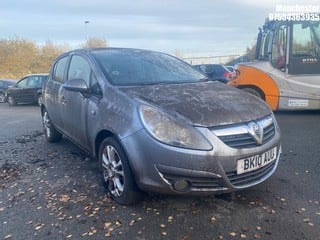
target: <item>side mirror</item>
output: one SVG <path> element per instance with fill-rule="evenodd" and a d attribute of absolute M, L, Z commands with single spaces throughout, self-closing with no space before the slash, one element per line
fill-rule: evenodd
<path fill-rule="evenodd" d="M 64 88 L 69 91 L 71 91 L 83 93 L 87 93 L 89 92 L 89 88 L 86 83 L 83 79 L 72 79 L 70 80 L 69 80 L 63 84 L 63 88 Z"/>

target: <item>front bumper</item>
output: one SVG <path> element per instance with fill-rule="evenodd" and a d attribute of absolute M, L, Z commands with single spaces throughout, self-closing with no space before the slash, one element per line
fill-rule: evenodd
<path fill-rule="evenodd" d="M 246 188 L 256 185 L 266 180 L 275 172 L 281 155 L 280 134 L 277 129 L 275 134 L 271 140 L 264 144 L 256 147 L 238 149 L 228 146 L 223 142 L 208 129 L 203 130 L 203 133 L 213 146 L 213 150 L 209 151 L 192 150 L 174 147 L 161 143 L 154 139 L 143 129 L 122 140 L 124 148 L 127 154 L 138 187 L 142 190 L 168 194 L 214 194 L 226 192 L 230 192 Z M 269 164 L 258 169 L 244 174 L 237 175 L 237 160 L 260 154 L 276 146 L 277 148 L 277 155 L 275 160 Z"/>

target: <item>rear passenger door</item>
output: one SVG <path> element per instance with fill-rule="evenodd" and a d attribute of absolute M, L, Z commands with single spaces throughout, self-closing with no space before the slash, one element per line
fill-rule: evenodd
<path fill-rule="evenodd" d="M 63 132 L 63 117 L 61 114 L 61 104 L 62 106 L 61 92 L 63 83 L 66 81 L 66 73 L 68 61 L 68 55 L 64 55 L 58 59 L 55 63 L 46 83 L 45 90 L 43 96 L 43 100 L 46 108 L 49 114 L 50 119 L 56 128 Z"/>

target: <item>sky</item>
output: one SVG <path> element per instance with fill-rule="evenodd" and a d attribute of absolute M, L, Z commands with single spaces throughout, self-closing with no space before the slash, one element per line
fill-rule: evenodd
<path fill-rule="evenodd" d="M 87 38 L 97 38 L 106 40 L 109 47 L 126 47 L 148 49 L 174 54 L 178 52 L 184 56 L 204 56 L 237 55 L 243 54 L 247 47 L 251 47 L 255 42 L 258 30 L 270 13 L 276 13 L 276 5 L 305 5 L 320 6 L 319 0 L 220 0 L 96 0 L 0 0 L 0 39 L 7 39 L 18 37 L 30 40 L 40 45 L 50 41 L 57 45 L 68 45 L 74 48 L 78 48 L 85 43 Z"/>

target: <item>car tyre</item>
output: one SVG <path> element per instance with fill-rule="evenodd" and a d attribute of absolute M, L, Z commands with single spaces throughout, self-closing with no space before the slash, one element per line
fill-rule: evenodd
<path fill-rule="evenodd" d="M 62 134 L 56 130 L 51 121 L 49 117 L 48 111 L 44 110 L 42 115 L 42 119 L 44 131 L 47 141 L 51 143 L 57 142 L 61 140 L 62 138 Z"/>
<path fill-rule="evenodd" d="M 15 100 L 14 100 L 12 96 L 9 96 L 8 98 L 8 102 L 9 106 L 15 106 L 17 104 Z"/>
<path fill-rule="evenodd" d="M 39 97 L 38 95 L 37 102 L 38 106 L 42 106 L 41 105 L 43 101 L 42 95 L 40 95 Z"/>
<path fill-rule="evenodd" d="M 0 92 L 0 103 L 4 103 L 6 99 L 5 96 L 6 95 L 2 92 Z"/>
<path fill-rule="evenodd" d="M 100 146 L 99 153 L 99 163 L 102 174 L 103 182 L 105 186 L 108 193 L 114 201 L 122 205 L 131 205 L 137 203 L 141 199 L 142 195 L 140 191 L 137 187 L 129 164 L 128 159 L 123 149 L 119 143 L 115 138 L 109 137 L 104 139 Z"/>

